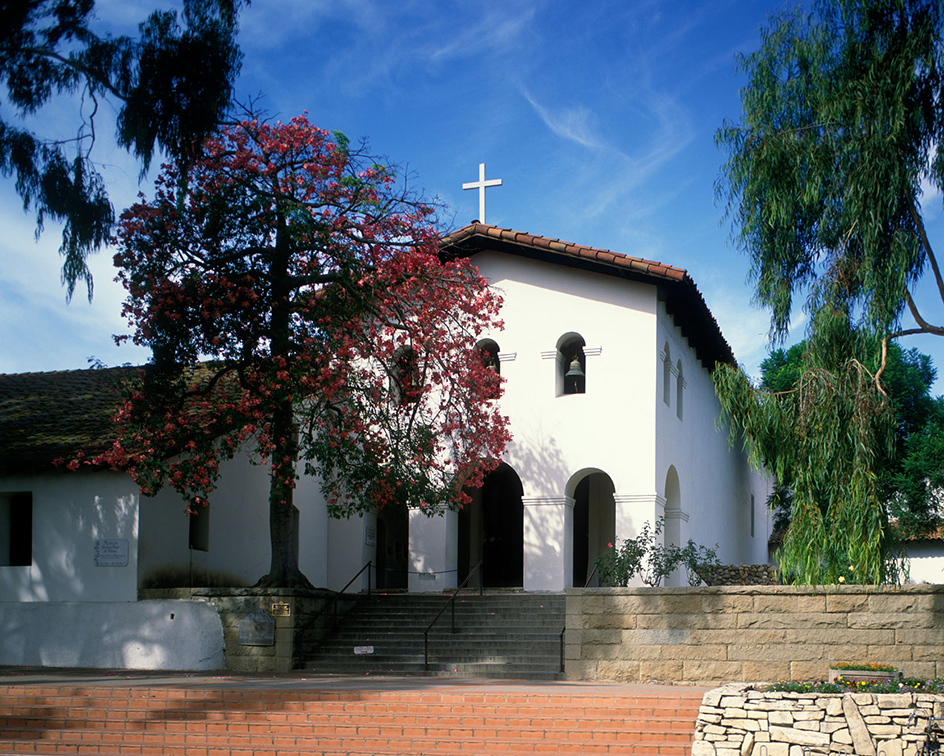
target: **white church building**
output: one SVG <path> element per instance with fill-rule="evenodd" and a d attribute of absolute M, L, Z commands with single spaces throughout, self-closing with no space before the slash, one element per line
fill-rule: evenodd
<path fill-rule="evenodd" d="M 555 592 L 588 583 L 595 558 L 615 540 L 636 536 L 643 525 L 664 517 L 666 542 L 685 543 L 689 539 L 716 548 L 722 563 L 765 563 L 770 524 L 765 504 L 771 486 L 716 424 L 720 410 L 710 379 L 714 365 L 735 359 L 695 284 L 684 269 L 476 222 L 444 238 L 442 254 L 468 256 L 502 296 L 504 329 L 479 344 L 494 355 L 505 383 L 501 407 L 510 418 L 513 438 L 500 465 L 465 509 L 430 518 L 419 512 L 402 517 L 366 515 L 342 521 L 330 519 L 316 479 L 301 479 L 297 492 L 300 567 L 315 586 L 338 590 L 370 559 L 377 567 L 380 588 L 439 592 L 456 586 L 481 559 L 484 586 Z M 131 611 L 140 623 L 149 603 L 137 601 L 141 589 L 188 585 L 249 586 L 269 570 L 267 484 L 264 469 L 237 460 L 226 465 L 210 507 L 195 518 L 185 517 L 183 503 L 170 491 L 144 498 L 127 475 L 109 471 L 70 471 L 52 461 L 103 448 L 110 442 L 110 416 L 117 399 L 111 388 L 122 370 L 0 375 L 0 638 L 0 663 L 26 663 L 35 634 L 34 622 L 50 623 L 37 605 L 62 604 L 63 643 L 101 643 L 100 638 L 77 639 L 69 611 L 93 604 L 100 617 L 113 614 L 117 634 Z"/>

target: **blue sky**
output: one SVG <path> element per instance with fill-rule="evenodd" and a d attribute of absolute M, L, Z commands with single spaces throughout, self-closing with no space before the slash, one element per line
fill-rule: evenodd
<path fill-rule="evenodd" d="M 754 375 L 767 351 L 768 314 L 752 306 L 747 259 L 734 248 L 714 188 L 724 156 L 714 143 L 714 133 L 725 118 L 738 120 L 743 76 L 736 71 L 735 54 L 757 49 L 760 28 L 784 3 L 756 1 L 568 0 L 256 0 L 241 16 L 240 41 L 245 57 L 237 88 L 240 99 L 254 98 L 273 117 L 285 120 L 305 110 L 314 124 L 344 132 L 352 140 L 367 138 L 374 153 L 406 167 L 413 187 L 446 203 L 446 224 L 459 228 L 478 216 L 477 193 L 460 188 L 478 177 L 478 163 L 486 162 L 488 178 L 501 178 L 504 186 L 488 190 L 487 222 L 686 267 L 700 289 L 740 362 Z M 96 292 L 90 306 L 81 290 L 68 306 L 59 280 L 58 229 L 50 225 L 37 243 L 32 216 L 24 214 L 8 182 L 0 186 L 0 304 L 0 373 L 83 368 L 91 355 L 110 365 L 147 360 L 144 350 L 113 346 L 111 334 L 126 332 L 119 313 L 124 292 L 112 282 L 111 253 L 102 251 L 91 260 Z M 131 203 L 139 190 L 149 194 L 154 172 L 138 186 L 136 164 L 107 140 L 113 124 L 102 119 L 96 151 L 117 211 Z M 126 34 L 160 1 L 98 0 L 98 15 L 103 27 Z M 76 103 L 63 103 L 43 114 L 42 128 L 69 130 Z M 940 195 L 925 198 L 932 240 L 944 250 Z M 930 353 L 944 370 L 944 340 L 926 336 L 904 343 Z"/>

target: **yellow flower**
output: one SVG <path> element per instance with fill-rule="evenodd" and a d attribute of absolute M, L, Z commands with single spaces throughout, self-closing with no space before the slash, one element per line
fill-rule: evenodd
<path fill-rule="evenodd" d="M 845 577 L 843 576 L 839 576 L 838 581 L 840 583 L 845 583 Z"/>

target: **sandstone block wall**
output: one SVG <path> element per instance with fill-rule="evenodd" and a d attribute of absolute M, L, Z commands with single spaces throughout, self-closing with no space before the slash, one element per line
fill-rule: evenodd
<path fill-rule="evenodd" d="M 938 718 L 944 716 L 944 695 L 913 693 L 889 694 L 852 693 L 844 694 L 788 693 L 766 693 L 750 685 L 734 684 L 711 691 L 705 695 L 697 721 L 691 756 L 805 756 L 809 754 L 857 754 L 861 756 L 916 756 L 925 740 L 923 731 L 931 716 Z"/>
<path fill-rule="evenodd" d="M 704 685 L 732 682 L 826 679 L 830 663 L 856 660 L 893 664 L 907 676 L 930 678 L 944 676 L 944 586 L 917 585 L 898 587 L 852 586 L 805 587 L 777 586 L 743 586 L 683 588 L 598 588 L 566 590 L 565 670 L 567 679 L 581 680 L 658 681 Z"/>

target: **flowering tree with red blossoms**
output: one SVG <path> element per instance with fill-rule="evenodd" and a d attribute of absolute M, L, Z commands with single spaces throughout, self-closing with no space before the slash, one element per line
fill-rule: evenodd
<path fill-rule="evenodd" d="M 499 299 L 466 259 L 442 260 L 431 207 L 411 199 L 390 170 L 353 151 L 343 136 L 317 129 L 300 116 L 287 124 L 266 124 L 251 120 L 226 129 L 206 144 L 203 159 L 189 168 L 188 189 L 179 195 L 178 167 L 164 166 L 153 201 L 141 200 L 122 215 L 115 262 L 128 295 L 124 308 L 136 343 L 151 348 L 153 357 L 119 413 L 120 439 L 102 461 L 129 471 L 147 494 L 169 484 L 195 508 L 211 497 L 222 461 L 247 453 L 267 465 L 271 474 L 269 501 L 272 563 L 260 586 L 309 585 L 299 568 L 292 492 L 301 469 L 320 476 L 332 516 L 345 516 L 381 507 L 419 507 L 430 514 L 463 504 L 465 488 L 479 486 L 510 438 L 506 419 L 495 406 L 501 382 L 474 346 L 482 335 L 499 327 Z"/>

